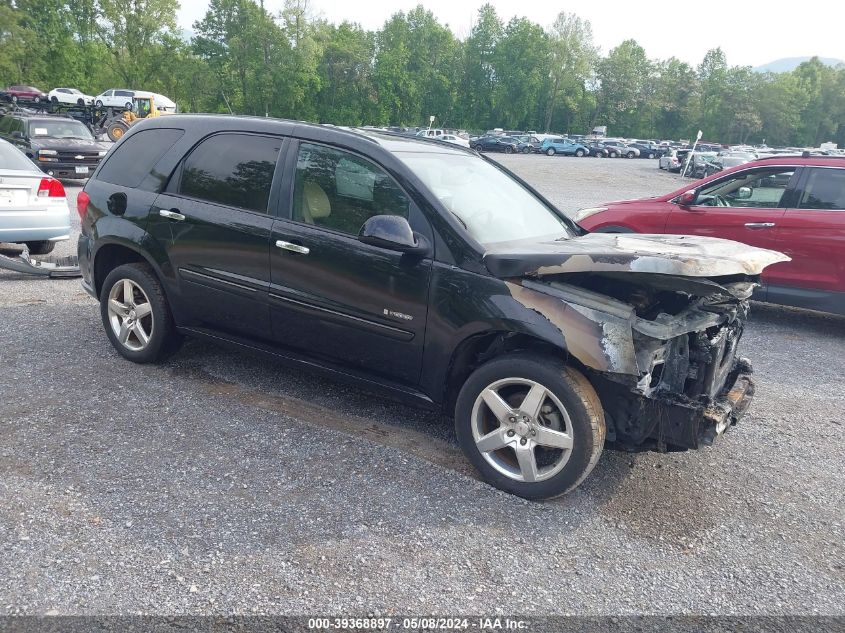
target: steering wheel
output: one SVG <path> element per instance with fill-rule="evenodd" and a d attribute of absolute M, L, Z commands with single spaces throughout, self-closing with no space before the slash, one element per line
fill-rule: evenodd
<path fill-rule="evenodd" d="M 730 207 L 726 199 L 720 195 L 717 194 L 712 197 L 712 201 L 715 203 L 711 206 L 722 207 Z"/>

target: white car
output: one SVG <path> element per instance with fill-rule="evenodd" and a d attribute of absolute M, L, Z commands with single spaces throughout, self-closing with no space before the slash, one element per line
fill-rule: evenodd
<path fill-rule="evenodd" d="M 445 141 L 464 147 L 469 148 L 470 146 L 469 140 L 460 137 L 456 135 L 450 134 L 444 134 L 435 138 L 438 140 Z"/>
<path fill-rule="evenodd" d="M 51 103 L 55 103 L 73 105 L 90 105 L 93 101 L 94 97 L 85 94 L 74 88 L 55 88 L 48 93 L 48 98 Z"/>
<path fill-rule="evenodd" d="M 0 139 L 0 242 L 21 243 L 26 244 L 31 254 L 43 255 L 52 251 L 56 242 L 70 238 L 70 213 L 64 188 L 59 181 L 45 174 L 25 155 L 10 143 Z"/>
<path fill-rule="evenodd" d="M 116 108 L 131 109 L 133 104 L 133 98 L 137 91 L 126 89 L 110 89 L 94 97 L 94 105 L 98 108 L 109 107 Z"/>

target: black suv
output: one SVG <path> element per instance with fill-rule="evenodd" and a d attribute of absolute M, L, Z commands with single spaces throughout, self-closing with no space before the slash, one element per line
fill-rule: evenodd
<path fill-rule="evenodd" d="M 260 352 L 302 368 L 317 369 L 372 390 L 454 415 L 458 440 L 469 459 L 492 485 L 531 499 L 561 495 L 578 485 L 595 465 L 606 442 L 622 450 L 683 450 L 709 443 L 744 412 L 753 391 L 750 366 L 736 354 L 751 293 L 764 267 L 785 258 L 778 253 L 705 237 L 587 234 L 524 182 L 488 158 L 444 142 L 269 119 L 199 115 L 176 115 L 139 122 L 115 147 L 78 196 L 82 229 L 78 250 L 86 290 L 99 301 L 105 333 L 122 356 L 137 363 L 160 361 L 185 334 Z"/>
<path fill-rule="evenodd" d="M 97 141 L 84 124 L 68 116 L 42 115 L 30 115 L 19 113 L 11 113 L 0 118 L 0 137 L 17 146 L 44 172 L 51 176 L 64 179 L 81 179 L 88 178 L 112 144 Z"/>

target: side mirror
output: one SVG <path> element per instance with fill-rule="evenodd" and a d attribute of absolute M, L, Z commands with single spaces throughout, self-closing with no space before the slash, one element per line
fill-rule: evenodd
<path fill-rule="evenodd" d="M 696 200 L 697 196 L 697 190 L 691 190 L 684 193 L 679 197 L 678 202 L 679 206 L 684 207 L 688 207 L 694 204 Z"/>
<path fill-rule="evenodd" d="M 378 215 L 370 218 L 366 221 L 359 232 L 358 239 L 363 243 L 411 255 L 424 256 L 430 252 L 429 242 L 421 235 L 413 232 L 409 223 L 404 217 L 393 215 Z"/>
<path fill-rule="evenodd" d="M 743 186 L 738 189 L 736 194 L 736 198 L 746 200 L 752 198 L 753 190 L 749 187 Z"/>

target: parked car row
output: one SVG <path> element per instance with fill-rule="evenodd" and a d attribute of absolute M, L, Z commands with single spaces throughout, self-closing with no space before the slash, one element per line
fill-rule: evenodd
<path fill-rule="evenodd" d="M 0 100 L 23 105 L 33 104 L 37 105 L 50 104 L 54 105 L 91 106 L 98 108 L 113 108 L 129 110 L 133 108 L 133 98 L 154 97 L 157 109 L 172 113 L 178 111 L 177 104 L 164 95 L 147 91 L 124 89 L 109 89 L 95 96 L 87 95 L 75 88 L 69 87 L 57 87 L 46 93 L 35 87 L 31 86 L 15 85 L 0 92 Z"/>

